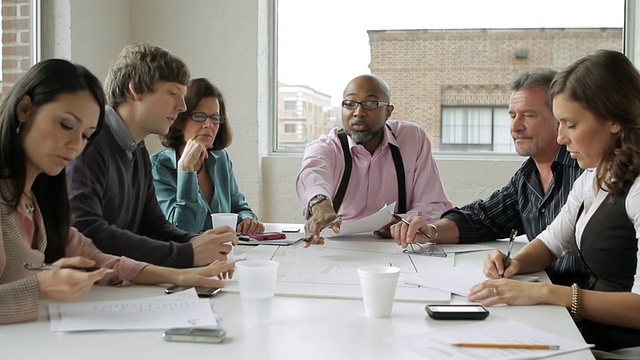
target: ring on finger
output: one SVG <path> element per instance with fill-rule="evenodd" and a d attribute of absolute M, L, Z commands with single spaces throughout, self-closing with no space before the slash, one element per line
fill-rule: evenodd
<path fill-rule="evenodd" d="M 492 287 L 493 292 L 495 296 L 498 296 L 498 289 L 494 287 L 493 289 Z"/>

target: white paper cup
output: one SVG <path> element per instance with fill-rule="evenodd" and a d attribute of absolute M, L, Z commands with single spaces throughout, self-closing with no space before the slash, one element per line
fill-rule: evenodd
<path fill-rule="evenodd" d="M 371 265 L 358 268 L 359 277 L 363 298 L 365 313 L 366 316 L 379 318 L 391 316 L 392 309 L 396 291 L 397 284 L 400 272 L 400 268 L 389 266 L 375 265 Z"/>
<path fill-rule="evenodd" d="M 269 319 L 271 315 L 271 305 L 274 295 L 279 263 L 271 260 L 244 260 L 236 263 L 236 275 L 238 279 L 242 306 L 245 319 L 249 321 L 263 321 Z"/>
<path fill-rule="evenodd" d="M 229 226 L 235 231 L 237 227 L 237 222 L 238 214 L 234 213 L 214 213 L 210 215 L 212 220 L 212 225 L 214 229 L 223 226 Z"/>

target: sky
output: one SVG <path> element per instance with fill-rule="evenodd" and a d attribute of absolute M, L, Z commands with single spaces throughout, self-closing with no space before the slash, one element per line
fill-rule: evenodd
<path fill-rule="evenodd" d="M 306 85 L 332 97 L 332 105 L 338 106 L 342 99 L 342 92 L 349 80 L 358 75 L 369 73 L 370 51 L 366 30 L 419 29 L 509 28 L 541 28 L 624 27 L 624 0 L 318 0 L 278 0 L 278 80 L 289 85 Z"/>

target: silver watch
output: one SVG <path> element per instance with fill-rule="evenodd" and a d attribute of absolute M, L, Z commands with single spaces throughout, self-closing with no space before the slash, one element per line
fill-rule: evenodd
<path fill-rule="evenodd" d="M 311 198 L 309 201 L 307 209 L 308 209 L 308 212 L 311 216 L 312 212 L 311 210 L 313 206 L 321 202 L 326 200 L 328 201 L 330 200 L 328 196 L 322 194 L 318 194 Z"/>

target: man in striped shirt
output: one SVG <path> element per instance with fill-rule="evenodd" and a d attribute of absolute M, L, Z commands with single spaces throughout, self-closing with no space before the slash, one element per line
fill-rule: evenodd
<path fill-rule="evenodd" d="M 456 207 L 446 211 L 438 221 L 428 224 L 420 217 L 412 217 L 410 226 L 400 223 L 393 226 L 391 230 L 393 237 L 400 246 L 405 247 L 411 242 L 427 242 L 426 238 L 416 233 L 417 228 L 426 231 L 436 243 L 469 243 L 494 240 L 508 237 L 513 228 L 520 234 L 525 233 L 529 240 L 533 239 L 552 222 L 563 206 L 575 180 L 579 177 L 582 171 L 575 160 L 571 158 L 565 146 L 557 144 L 557 121 L 552 112 L 551 102 L 548 96 L 548 88 L 557 71 L 547 69 L 537 69 L 523 74 L 511 83 L 510 88 L 512 92 L 509 104 L 509 113 L 512 120 L 511 131 L 517 153 L 522 156 L 529 156 L 505 186 L 491 194 L 487 199 L 474 201 L 460 208 Z M 576 276 L 581 272 L 571 255 L 566 255 L 558 259 L 546 269 L 552 283 L 569 285 L 576 281 Z"/>

